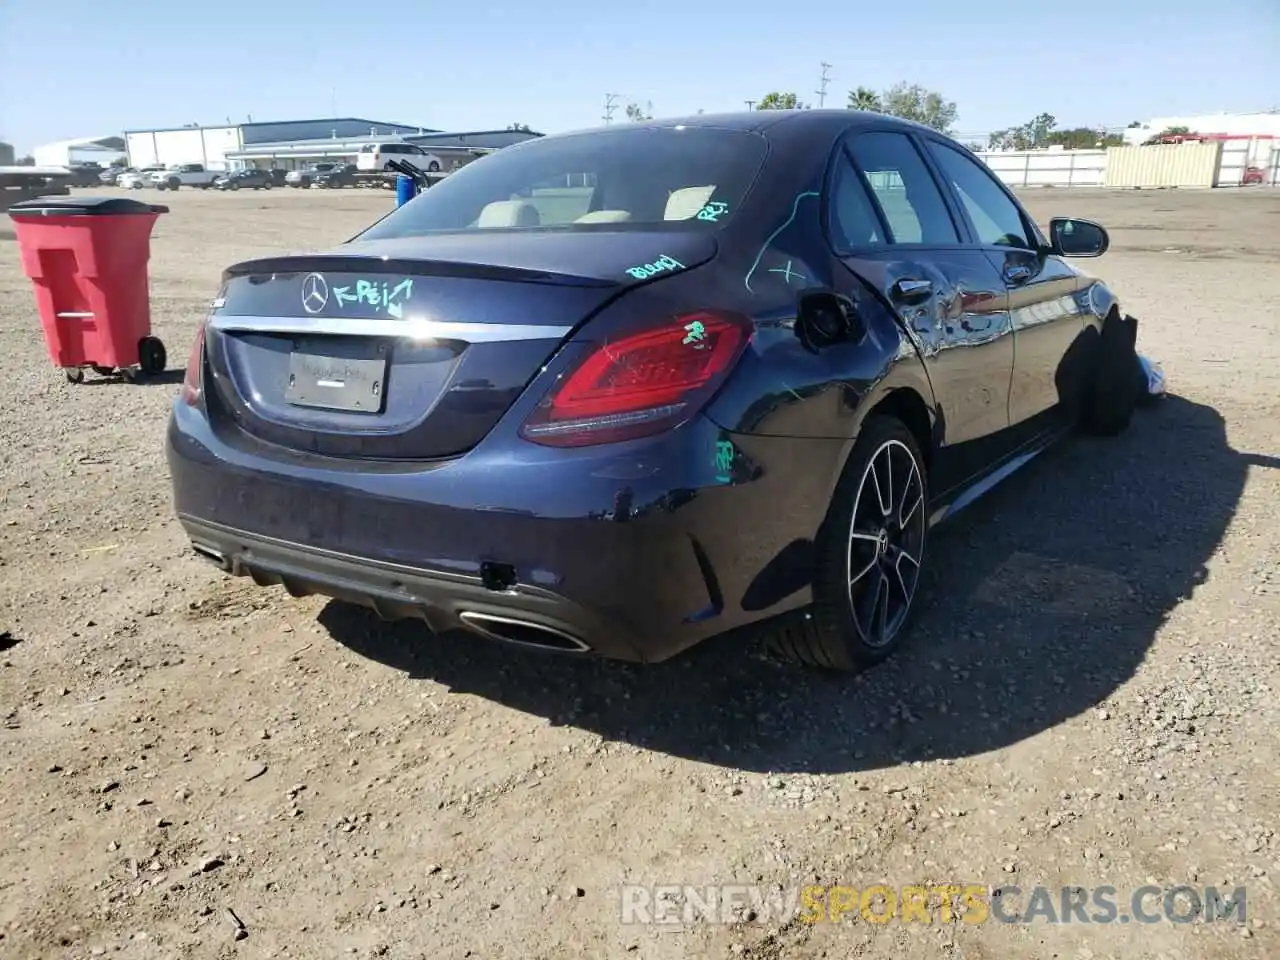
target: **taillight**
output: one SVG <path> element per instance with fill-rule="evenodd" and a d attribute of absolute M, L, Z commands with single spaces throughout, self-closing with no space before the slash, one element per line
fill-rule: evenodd
<path fill-rule="evenodd" d="M 658 328 L 646 330 L 599 345 L 551 390 L 521 427 L 522 437 L 543 445 L 572 447 L 618 441 L 655 434 L 683 422 L 706 403 L 723 382 L 751 338 L 752 324 L 746 317 L 701 310 L 675 319 Z"/>
<path fill-rule="evenodd" d="M 198 330 L 186 367 L 184 379 L 181 390 L 182 399 L 190 406 L 195 406 L 199 404 L 202 395 L 203 381 L 202 374 L 206 324 L 202 323 Z"/>

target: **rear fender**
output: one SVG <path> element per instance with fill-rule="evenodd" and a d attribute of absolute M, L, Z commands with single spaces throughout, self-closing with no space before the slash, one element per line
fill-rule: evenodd
<path fill-rule="evenodd" d="M 905 339 L 903 352 L 887 371 L 884 377 L 872 386 L 861 399 L 856 411 L 853 432 L 844 444 L 827 485 L 828 501 L 833 495 L 867 419 L 875 414 L 887 414 L 901 420 L 912 431 L 920 445 L 927 471 L 945 433 L 945 423 L 937 408 L 935 397 L 922 359 Z"/>

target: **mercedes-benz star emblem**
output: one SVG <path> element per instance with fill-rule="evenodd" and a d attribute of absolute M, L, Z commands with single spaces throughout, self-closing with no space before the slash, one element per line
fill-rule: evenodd
<path fill-rule="evenodd" d="M 301 285 L 302 306 L 309 315 L 319 313 L 327 304 L 329 296 L 328 284 L 322 275 L 318 273 L 311 273 L 304 278 Z"/>

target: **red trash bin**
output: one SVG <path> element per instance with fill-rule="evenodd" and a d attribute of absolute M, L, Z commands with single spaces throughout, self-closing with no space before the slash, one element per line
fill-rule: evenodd
<path fill-rule="evenodd" d="M 15 225 L 24 271 L 32 281 L 50 358 L 72 382 L 82 381 L 86 365 L 102 375 L 118 370 L 131 381 L 140 373 L 152 375 L 165 371 L 167 358 L 162 342 L 151 335 L 148 276 L 151 231 L 158 216 L 169 208 L 124 198 L 82 198 L 49 195 L 14 204 L 8 212 Z"/>

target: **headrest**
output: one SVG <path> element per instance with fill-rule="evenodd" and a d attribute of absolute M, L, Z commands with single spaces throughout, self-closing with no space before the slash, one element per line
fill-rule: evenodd
<path fill-rule="evenodd" d="M 666 205 L 664 219 L 669 221 L 688 219 L 695 216 L 705 205 L 715 191 L 715 185 L 682 188 L 674 191 L 670 194 Z"/>
<path fill-rule="evenodd" d="M 483 208 L 477 221 L 477 227 L 482 228 L 505 227 L 531 227 L 540 225 L 540 216 L 536 207 L 525 200 L 509 200 L 490 203 Z"/>

